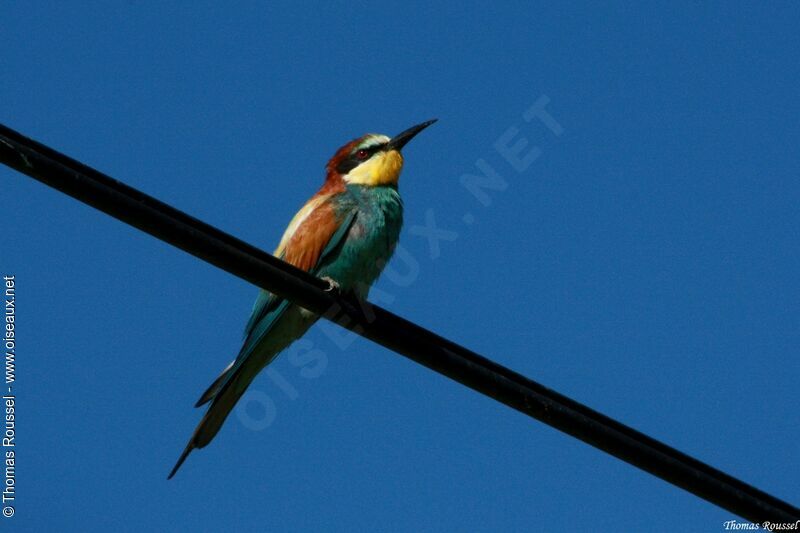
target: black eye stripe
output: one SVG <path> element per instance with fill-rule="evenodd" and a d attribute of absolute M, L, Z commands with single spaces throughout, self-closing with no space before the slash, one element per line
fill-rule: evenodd
<path fill-rule="evenodd" d="M 359 164 L 359 161 L 353 159 L 348 157 L 340 162 L 337 166 L 336 169 L 339 174 L 344 175 L 348 173 Z"/>
<path fill-rule="evenodd" d="M 386 143 L 382 143 L 380 144 L 374 145 L 369 147 L 356 149 L 355 153 L 354 154 L 361 150 L 363 150 L 367 152 L 370 156 L 386 147 Z"/>
<path fill-rule="evenodd" d="M 383 143 L 364 148 L 357 148 L 346 158 L 339 163 L 336 168 L 337 172 L 343 175 L 347 174 L 353 169 L 363 162 L 368 160 L 375 153 L 384 149 L 387 143 Z M 365 150 L 367 153 L 367 157 L 363 159 L 359 159 L 356 154 L 361 150 Z"/>

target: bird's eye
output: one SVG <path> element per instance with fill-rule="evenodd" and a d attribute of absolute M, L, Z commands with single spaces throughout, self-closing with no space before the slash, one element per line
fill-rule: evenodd
<path fill-rule="evenodd" d="M 356 152 L 356 157 L 360 160 L 366 160 L 369 154 L 368 151 L 364 149 L 361 149 Z"/>

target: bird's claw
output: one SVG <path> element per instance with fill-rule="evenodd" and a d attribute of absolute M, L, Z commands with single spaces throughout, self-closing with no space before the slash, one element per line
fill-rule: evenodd
<path fill-rule="evenodd" d="M 340 284 L 332 278 L 327 276 L 319 278 L 328 283 L 328 288 L 324 292 L 335 292 L 340 293 Z"/>

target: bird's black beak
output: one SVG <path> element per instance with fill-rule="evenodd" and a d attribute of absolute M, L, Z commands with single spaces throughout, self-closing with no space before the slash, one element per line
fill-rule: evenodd
<path fill-rule="evenodd" d="M 414 136 L 438 120 L 436 119 L 432 119 L 412 127 L 395 136 L 391 139 L 386 147 L 387 150 L 395 150 L 400 151 Z"/>

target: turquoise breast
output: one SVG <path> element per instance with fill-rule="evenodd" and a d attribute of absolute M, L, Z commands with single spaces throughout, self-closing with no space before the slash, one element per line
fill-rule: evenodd
<path fill-rule="evenodd" d="M 339 250 L 319 266 L 318 277 L 328 276 L 337 281 L 343 290 L 350 290 L 362 297 L 366 297 L 369 287 L 378 276 L 390 258 L 398 241 L 402 222 L 402 202 L 396 188 L 385 186 L 374 187 L 355 185 L 349 185 L 340 202 L 341 209 L 348 211 L 352 209 L 356 211 L 355 217 Z"/>

